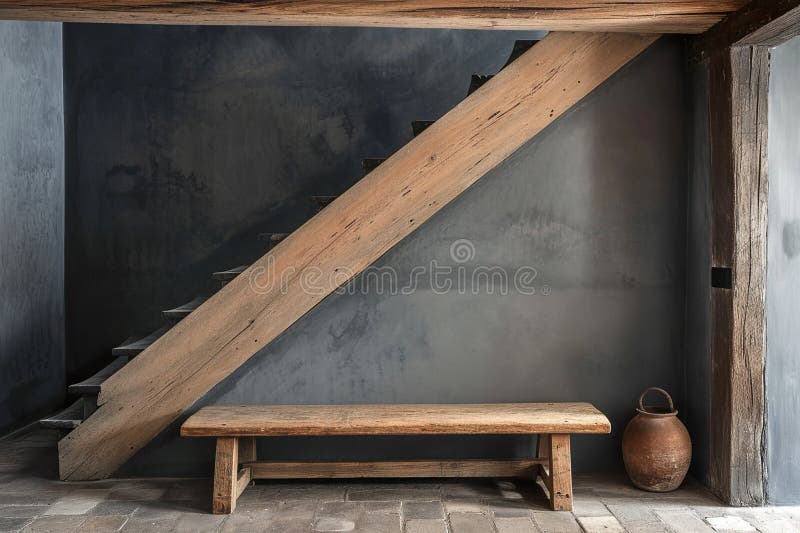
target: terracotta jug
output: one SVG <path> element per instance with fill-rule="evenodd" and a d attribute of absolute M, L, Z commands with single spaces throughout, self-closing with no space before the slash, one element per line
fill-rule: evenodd
<path fill-rule="evenodd" d="M 629 423 L 624 432 L 622 442 L 623 458 L 626 470 L 633 484 L 640 489 L 655 492 L 669 492 L 678 488 L 686 476 L 691 460 L 691 441 L 687 429 L 677 417 L 678 412 L 675 408 L 671 396 L 663 389 L 651 386 L 640 395 L 636 416 Z M 668 406 L 644 406 L 643 402 L 646 394 L 652 391 L 660 392 L 666 399 Z"/>

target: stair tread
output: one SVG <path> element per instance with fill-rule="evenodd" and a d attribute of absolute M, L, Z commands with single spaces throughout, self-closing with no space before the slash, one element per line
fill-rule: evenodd
<path fill-rule="evenodd" d="M 138 339 L 132 342 L 128 342 L 112 349 L 112 356 L 121 356 L 134 357 L 143 351 L 170 329 L 170 326 L 166 325 L 144 337 Z"/>
<path fill-rule="evenodd" d="M 287 232 L 282 233 L 269 232 L 265 233 L 262 233 L 258 235 L 259 240 L 270 243 L 273 246 L 288 237 L 291 234 Z"/>
<path fill-rule="evenodd" d="M 320 209 L 324 208 L 335 200 L 339 196 L 314 196 L 312 197 L 317 204 Z"/>
<path fill-rule="evenodd" d="M 387 160 L 387 158 L 364 158 L 362 161 L 362 168 L 365 176 L 374 170 L 381 164 Z"/>
<path fill-rule="evenodd" d="M 166 318 L 174 320 L 178 320 L 183 318 L 195 310 L 207 300 L 208 296 L 197 296 L 197 297 L 184 304 L 175 308 L 162 311 L 162 315 Z"/>
<path fill-rule="evenodd" d="M 412 128 L 413 136 L 416 137 L 432 125 L 436 121 L 430 120 L 416 120 L 411 122 Z"/>
<path fill-rule="evenodd" d="M 66 408 L 49 417 L 39 421 L 39 425 L 44 428 L 51 429 L 64 429 L 71 430 L 76 428 L 83 421 L 83 398 L 79 399 Z"/>
<path fill-rule="evenodd" d="M 73 384 L 68 387 L 69 392 L 73 394 L 98 394 L 102 384 L 106 379 L 115 373 L 129 361 L 127 357 L 122 356 L 116 358 L 108 365 L 90 377 L 78 383 Z"/>
<path fill-rule="evenodd" d="M 229 281 L 236 277 L 244 271 L 247 267 L 247 265 L 243 265 L 226 270 L 212 273 L 212 278 L 219 281 Z"/>

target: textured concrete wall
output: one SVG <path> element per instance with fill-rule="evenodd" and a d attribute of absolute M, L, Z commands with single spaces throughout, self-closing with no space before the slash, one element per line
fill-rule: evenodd
<path fill-rule="evenodd" d="M 711 291 L 710 286 L 711 250 L 710 145 L 708 106 L 709 73 L 707 64 L 696 64 L 691 67 L 692 113 L 692 132 L 690 148 L 690 171 L 688 211 L 686 293 L 685 321 L 685 385 L 686 395 L 684 405 L 681 409 L 683 419 L 692 437 L 693 449 L 692 474 L 701 481 L 708 482 L 709 455 L 709 418 L 711 414 Z"/>
<path fill-rule="evenodd" d="M 67 218 L 68 376 L 79 380 L 109 360 L 110 348 L 133 333 L 157 328 L 160 310 L 181 304 L 215 286 L 208 274 L 252 261 L 264 251 L 255 238 L 259 232 L 293 230 L 313 214 L 315 206 L 308 196 L 338 194 L 360 178 L 362 157 L 387 157 L 411 138 L 410 120 L 438 118 L 465 96 L 472 73 L 494 73 L 505 61 L 517 34 L 502 32 L 468 32 L 302 28 L 257 28 L 73 25 L 65 27 L 65 85 L 67 132 Z"/>
<path fill-rule="evenodd" d="M 64 396 L 64 300 L 63 277 L 64 245 L 64 191 L 62 87 L 62 33 L 61 24 L 8 22 L 3 20 L 0 24 L 0 431 L 27 421 L 56 406 Z"/>
<path fill-rule="evenodd" d="M 689 110 L 687 75 L 680 41 L 660 42 L 380 260 L 377 266 L 393 268 L 404 287 L 417 266 L 430 268 L 431 261 L 470 273 L 480 266 L 499 266 L 511 274 L 526 266 L 535 268 L 534 295 L 490 292 L 484 281 L 477 291 L 439 293 L 426 281 L 410 294 L 381 294 L 373 276 L 365 293 L 333 295 L 196 405 L 234 403 L 592 401 L 612 418 L 614 435 L 576 438 L 576 466 L 580 471 L 620 466 L 619 440 L 639 392 L 651 384 L 667 387 L 682 406 Z M 516 35 L 501 33 L 354 29 L 105 27 L 77 25 L 65 29 L 70 188 L 68 192 L 70 351 L 74 368 L 93 364 L 134 325 L 153 326 L 159 309 L 192 297 L 214 268 L 231 266 L 261 252 L 253 234 L 297 225 L 314 210 L 304 196 L 342 192 L 358 178 L 360 157 L 388 155 L 410 139 L 409 120 L 438 118 L 465 95 L 470 73 L 493 73 L 503 63 Z M 275 440 L 261 442 L 263 457 L 501 456 L 530 454 L 531 438 L 440 438 Z M 175 425 L 141 452 L 124 473 L 206 473 L 212 443 L 177 439 Z M 450 246 L 460 238 L 472 242 L 475 254 L 463 264 L 452 259 Z"/>
<path fill-rule="evenodd" d="M 800 394 L 797 387 L 800 382 L 800 331 L 796 325 L 800 312 L 800 157 L 800 125 L 796 119 L 800 114 L 800 99 L 797 94 L 800 83 L 800 39 L 795 39 L 772 50 L 769 107 L 768 175 L 769 179 L 767 282 L 767 423 L 767 494 L 770 502 L 780 504 L 800 504 L 800 422 L 797 417 L 800 410 Z"/>

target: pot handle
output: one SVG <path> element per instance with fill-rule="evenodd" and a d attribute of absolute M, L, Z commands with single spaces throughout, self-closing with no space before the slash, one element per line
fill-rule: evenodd
<path fill-rule="evenodd" d="M 675 412 L 673 401 L 669 393 L 667 393 L 664 389 L 657 387 L 649 387 L 642 393 L 640 397 L 638 402 L 638 406 L 641 411 L 646 412 L 643 403 L 644 398 L 648 392 L 655 391 L 661 393 L 667 399 L 670 411 L 671 412 Z"/>

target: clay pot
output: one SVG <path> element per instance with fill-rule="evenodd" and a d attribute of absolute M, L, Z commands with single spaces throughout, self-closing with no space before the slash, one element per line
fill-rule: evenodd
<path fill-rule="evenodd" d="M 623 459 L 628 475 L 635 486 L 641 489 L 654 492 L 669 492 L 678 488 L 686 476 L 691 460 L 691 441 L 687 429 L 677 417 L 678 413 L 669 394 L 661 388 L 651 387 L 644 391 L 640 397 L 636 415 L 629 423 L 624 432 L 622 441 Z M 668 406 L 644 406 L 643 401 L 646 394 L 651 391 L 656 391 L 664 395 L 668 403 Z"/>

